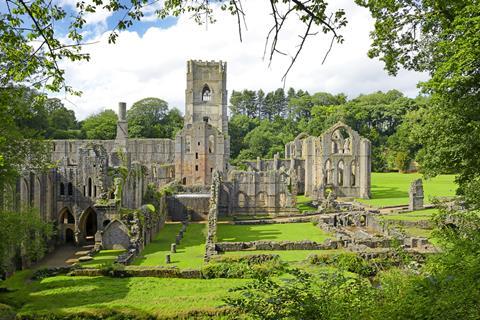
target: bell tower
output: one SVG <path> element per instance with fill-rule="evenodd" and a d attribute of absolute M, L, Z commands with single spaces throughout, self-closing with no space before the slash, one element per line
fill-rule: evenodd
<path fill-rule="evenodd" d="M 228 130 L 227 105 L 226 75 L 227 71 L 227 62 L 189 60 L 187 64 L 186 109 L 185 114 L 185 125 L 201 122 L 206 122 L 210 124 L 221 132 L 226 134 Z"/>

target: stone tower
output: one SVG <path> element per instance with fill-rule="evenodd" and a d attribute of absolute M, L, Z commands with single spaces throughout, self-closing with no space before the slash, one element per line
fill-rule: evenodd
<path fill-rule="evenodd" d="M 190 60 L 187 64 L 186 106 L 184 128 L 177 135 L 175 141 L 175 179 L 186 185 L 211 185 L 213 174 L 216 170 L 221 174 L 227 172 L 230 153 L 230 142 L 228 133 L 226 74 L 226 62 L 209 62 Z"/>
<path fill-rule="evenodd" d="M 227 102 L 226 77 L 227 67 L 226 62 L 204 61 L 191 60 L 187 62 L 187 77 L 186 98 L 185 125 L 206 121 L 221 132 L 228 133 Z"/>

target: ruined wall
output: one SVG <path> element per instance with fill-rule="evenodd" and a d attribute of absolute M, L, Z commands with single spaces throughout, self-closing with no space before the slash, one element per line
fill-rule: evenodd
<path fill-rule="evenodd" d="M 369 140 L 362 137 L 348 126 L 339 122 L 318 137 L 312 137 L 301 133 L 296 139 L 285 146 L 285 154 L 293 161 L 303 161 L 303 168 L 297 163 L 292 164 L 295 168 L 300 181 L 303 185 L 305 194 L 317 199 L 324 198 L 326 188 L 332 189 L 339 197 L 351 197 L 370 198 L 371 157 L 371 145 Z"/>
<path fill-rule="evenodd" d="M 220 203 L 231 202 L 228 214 L 254 214 L 263 213 L 296 212 L 295 203 L 296 194 L 292 194 L 288 173 L 277 171 L 247 172 L 237 171 L 232 171 L 229 175 L 229 179 L 228 190 L 222 190 Z M 227 197 L 227 201 L 221 199 Z"/>

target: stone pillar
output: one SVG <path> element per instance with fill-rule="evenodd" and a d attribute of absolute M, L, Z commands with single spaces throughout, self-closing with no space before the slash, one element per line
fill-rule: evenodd
<path fill-rule="evenodd" d="M 361 138 L 360 145 L 359 164 L 358 162 L 359 170 L 358 181 L 358 185 L 360 189 L 359 197 L 365 199 L 370 199 L 371 170 L 371 144 L 369 140 Z"/>
<path fill-rule="evenodd" d="M 258 171 L 262 171 L 262 168 L 261 161 L 260 157 L 257 157 L 257 169 Z"/>
<path fill-rule="evenodd" d="M 417 179 L 412 182 L 410 187 L 409 194 L 409 210 L 413 211 L 415 210 L 419 210 L 423 209 L 424 197 L 424 193 L 422 179 Z"/>

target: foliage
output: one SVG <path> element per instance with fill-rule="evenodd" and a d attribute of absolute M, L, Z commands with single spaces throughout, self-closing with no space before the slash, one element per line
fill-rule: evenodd
<path fill-rule="evenodd" d="M 174 108 L 169 111 L 167 102 L 158 98 L 145 98 L 134 103 L 131 108 L 127 111 L 127 119 L 129 126 L 129 136 L 133 138 L 174 138 L 174 134 L 183 126 L 183 118 L 178 109 Z"/>
<path fill-rule="evenodd" d="M 27 209 L 20 212 L 5 210 L 0 211 L 0 274 L 11 269 L 12 264 L 21 252 L 24 257 L 31 261 L 37 260 L 44 255 L 46 248 L 45 240 L 53 235 L 52 225 L 43 221 L 36 210 L 31 209 Z"/>
<path fill-rule="evenodd" d="M 116 135 L 117 119 L 117 114 L 112 110 L 108 109 L 97 114 L 92 115 L 85 119 L 82 123 L 82 131 L 84 131 L 87 139 L 94 139 L 105 140 L 114 139 Z"/>
<path fill-rule="evenodd" d="M 349 278 L 337 273 L 333 274 L 324 274 L 317 277 L 302 271 L 293 269 L 286 272 L 292 276 L 284 279 L 274 279 L 266 277 L 261 277 L 233 290 L 241 293 L 241 297 L 230 297 L 225 299 L 227 305 L 236 308 L 241 312 L 247 314 L 254 319 L 368 319 L 368 305 L 373 299 L 373 289 L 365 285 L 363 279 Z"/>
<path fill-rule="evenodd" d="M 35 91 L 22 87 L 6 87 L 0 89 L 0 117 L 1 121 L 0 134 L 0 189 L 6 184 L 12 184 L 18 176 L 21 169 L 41 171 L 50 165 L 49 157 L 50 145 L 43 140 L 43 132 L 45 128 L 45 124 L 43 120 L 45 116 L 44 102 Z"/>
<path fill-rule="evenodd" d="M 373 57 L 380 57 L 389 73 L 394 74 L 402 67 L 413 70 L 429 72 L 431 76 L 429 80 L 421 84 L 421 88 L 431 96 L 431 101 L 422 112 L 420 124 L 411 128 L 413 137 L 423 145 L 418 156 L 423 172 L 430 176 L 446 172 L 459 172 L 458 180 L 461 191 L 465 191 L 469 184 L 474 184 L 480 174 L 479 170 L 480 166 L 478 154 L 480 147 L 478 138 L 479 133 L 480 79 L 480 48 L 478 44 L 480 40 L 480 4 L 476 1 L 381 1 L 357 0 L 356 2 L 368 8 L 375 20 L 375 29 L 372 33 L 373 42 L 369 55 Z M 477 207 L 480 199 L 474 195 L 468 201 Z"/>
<path fill-rule="evenodd" d="M 253 255 L 253 258 L 249 258 L 252 256 L 245 256 L 237 258 L 231 257 L 224 259 L 210 262 L 202 266 L 202 276 L 207 279 L 216 278 L 244 278 L 263 277 L 282 274 L 283 273 L 284 265 L 276 255 L 274 259 L 264 260 L 255 260 L 260 255 Z"/>

